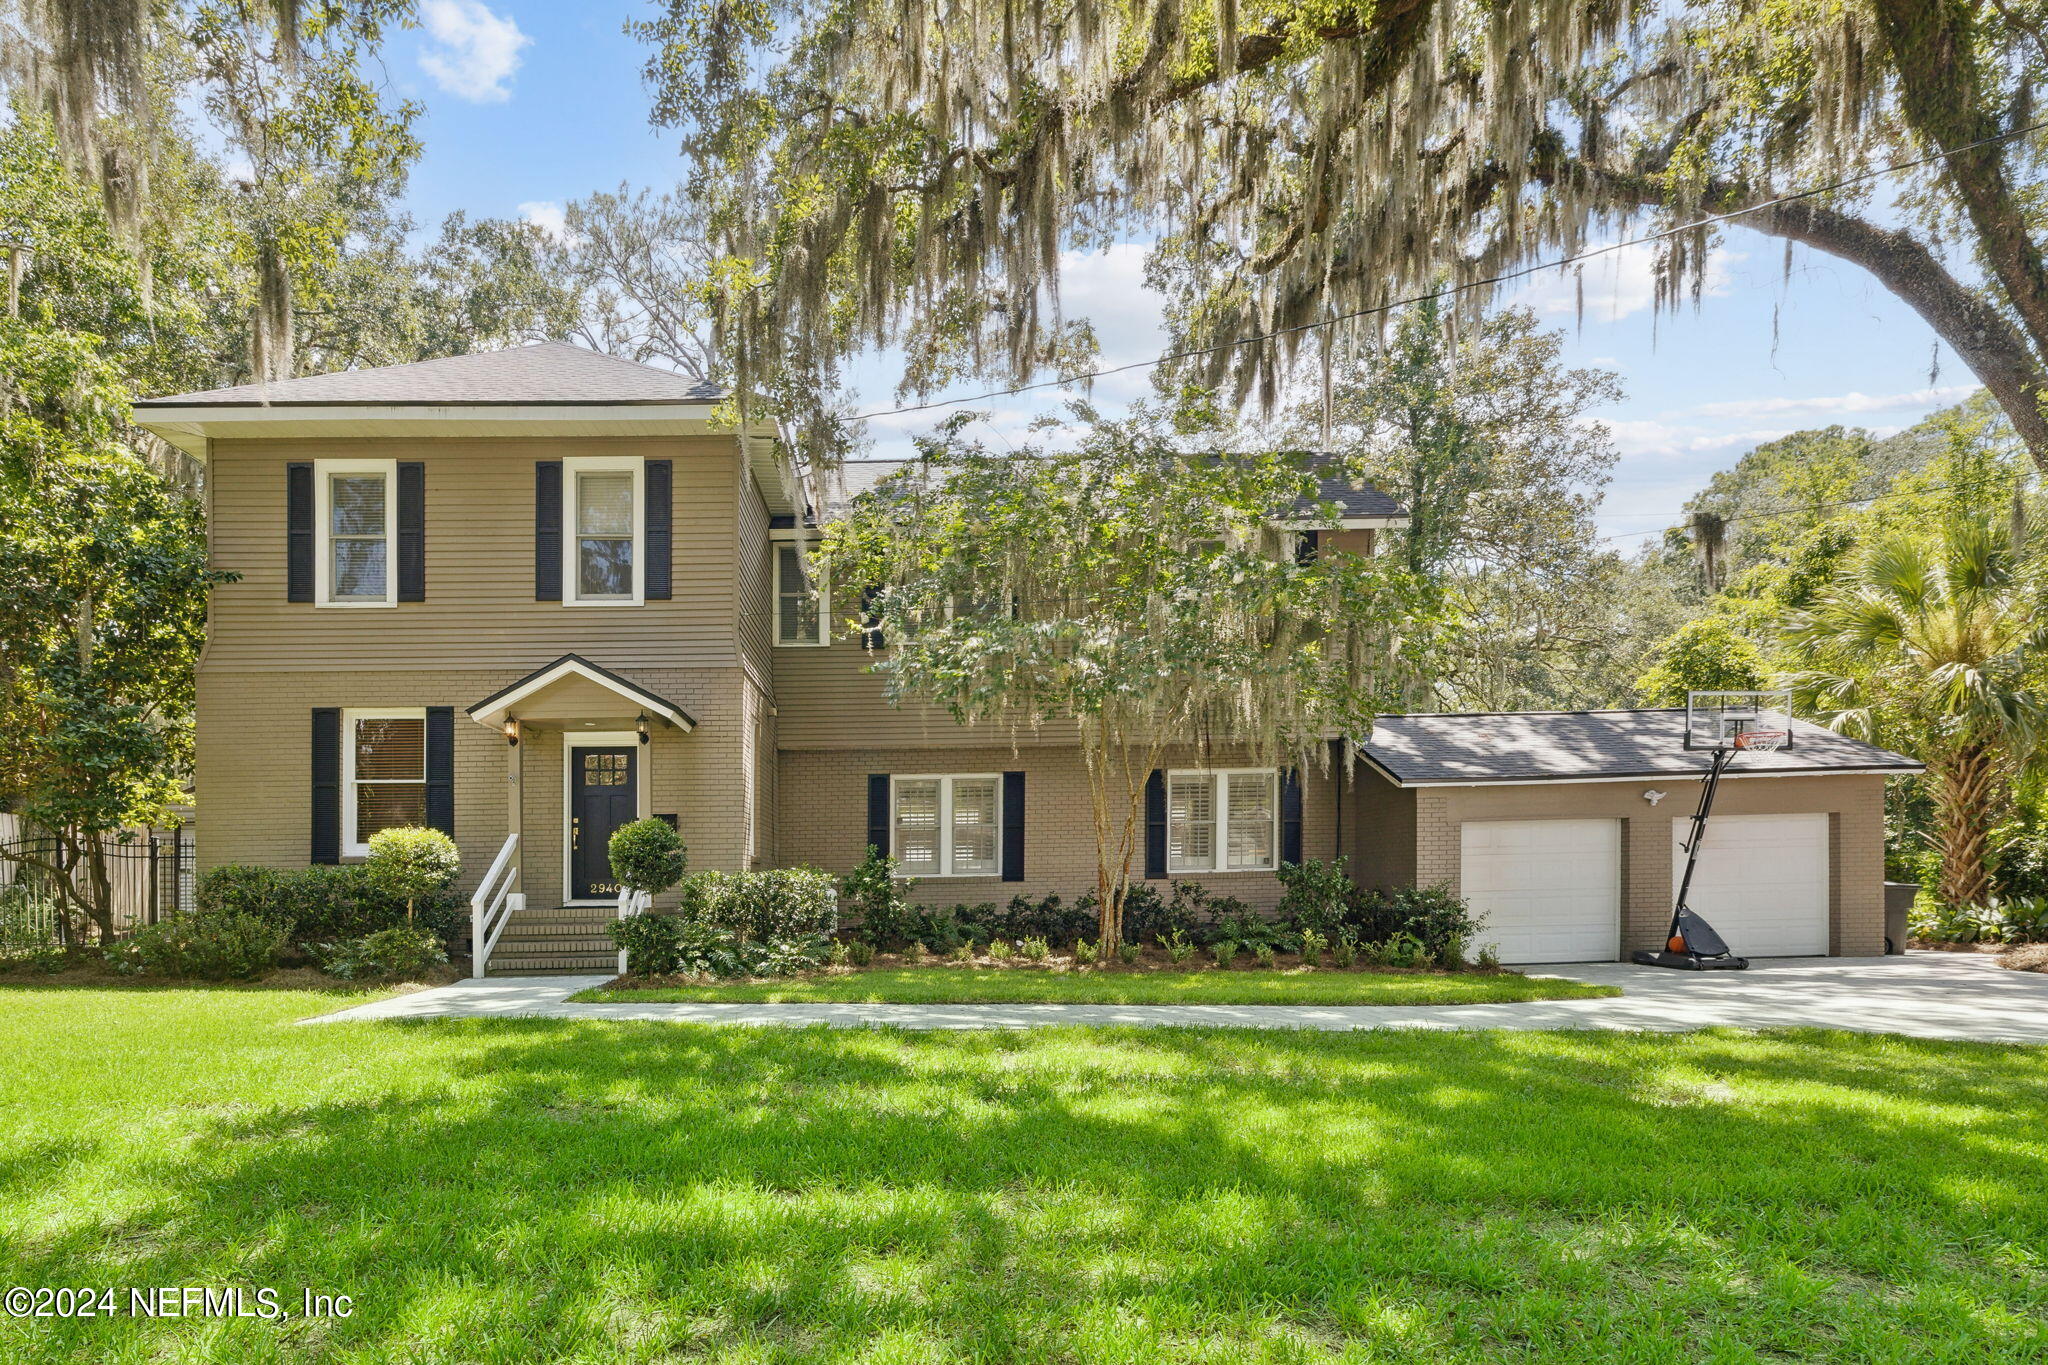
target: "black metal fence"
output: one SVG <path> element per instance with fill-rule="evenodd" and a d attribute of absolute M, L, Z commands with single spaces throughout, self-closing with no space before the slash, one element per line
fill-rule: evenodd
<path fill-rule="evenodd" d="M 167 830 L 127 831 L 104 838 L 101 848 L 107 874 L 112 924 L 117 937 L 195 908 L 195 846 L 191 829 L 183 827 Z M 0 832 L 18 836 L 0 843 L 0 914 L 7 937 L 62 944 L 69 937 L 52 867 L 71 870 L 75 855 L 55 836 L 23 833 L 11 819 Z"/>

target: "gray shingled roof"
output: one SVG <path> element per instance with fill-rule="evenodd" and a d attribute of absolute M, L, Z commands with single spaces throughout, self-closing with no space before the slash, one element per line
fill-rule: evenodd
<path fill-rule="evenodd" d="M 1379 717 L 1363 754 L 1401 785 L 1518 781 L 1697 776 L 1707 769 L 1710 753 L 1683 750 L 1683 710 L 1629 710 L 1623 711 L 1440 714 Z M 1793 747 L 1773 753 L 1745 753 L 1735 760 L 1732 772 L 1807 773 L 1920 771 L 1918 762 L 1804 721 L 1793 721 Z"/>
<path fill-rule="evenodd" d="M 140 410 L 205 406 L 435 405 L 675 404 L 717 402 L 724 394 L 715 384 L 557 341 L 376 368 L 337 372 L 265 384 L 253 384 L 144 400 L 134 405 Z"/>

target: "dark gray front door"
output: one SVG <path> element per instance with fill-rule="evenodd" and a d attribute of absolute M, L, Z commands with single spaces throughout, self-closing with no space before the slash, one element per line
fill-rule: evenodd
<path fill-rule="evenodd" d="M 570 893 L 572 899 L 610 898 L 618 893 L 609 865 L 608 844 L 613 831 L 637 817 L 637 750 L 632 747 L 577 748 L 570 749 L 571 859 Z"/>

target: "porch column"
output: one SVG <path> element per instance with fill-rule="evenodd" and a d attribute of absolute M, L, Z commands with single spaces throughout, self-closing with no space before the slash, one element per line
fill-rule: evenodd
<path fill-rule="evenodd" d="M 507 835 L 522 835 L 513 860 L 512 879 L 508 890 L 523 895 L 523 865 L 526 854 L 523 837 L 523 756 L 525 744 L 529 737 L 523 724 L 519 729 L 518 742 L 507 745 Z"/>

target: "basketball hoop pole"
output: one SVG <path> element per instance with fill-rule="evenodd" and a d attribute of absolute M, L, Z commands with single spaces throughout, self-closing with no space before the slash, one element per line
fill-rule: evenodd
<path fill-rule="evenodd" d="M 1682 917 L 1688 908 L 1688 896 L 1696 868 L 1701 844 L 1721 776 L 1732 761 L 1735 749 L 1720 745 L 1713 750 L 1709 769 L 1704 781 L 1699 803 L 1691 823 L 1691 832 L 1687 842 L 1687 861 L 1667 933 L 1667 940 L 1678 936 Z"/>

